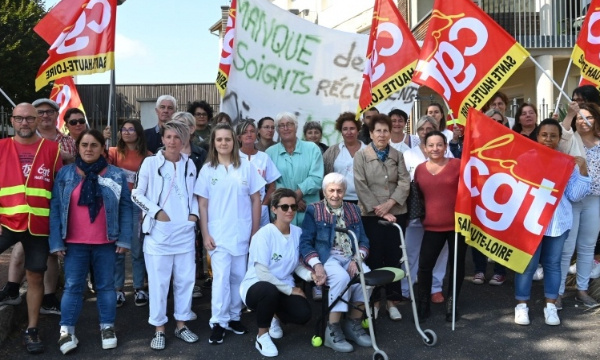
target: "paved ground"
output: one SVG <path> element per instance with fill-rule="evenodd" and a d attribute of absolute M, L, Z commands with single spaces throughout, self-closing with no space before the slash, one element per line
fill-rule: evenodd
<path fill-rule="evenodd" d="M 461 317 L 454 332 L 449 323 L 444 321 L 444 305 L 433 305 L 432 316 L 423 326 L 437 332 L 438 344 L 434 347 L 426 347 L 416 332 L 409 303 L 402 304 L 401 309 L 404 319 L 399 322 L 393 322 L 386 317 L 376 320 L 377 344 L 393 359 L 525 359 L 529 360 L 596 359 L 600 358 L 600 314 L 576 306 L 572 288 L 564 301 L 565 309 L 559 313 L 562 321 L 560 326 L 552 327 L 544 324 L 542 282 L 534 282 L 533 300 L 529 305 L 532 325 L 523 327 L 514 324 L 514 292 L 513 279 L 511 275 L 504 286 L 474 285 L 466 278 L 459 305 Z M 200 342 L 193 344 L 186 344 L 173 336 L 174 322 L 169 323 L 167 329 L 167 348 L 159 353 L 148 348 L 154 330 L 147 322 L 147 307 L 136 307 L 133 303 L 130 281 L 127 290 L 127 303 L 117 311 L 116 326 L 119 346 L 112 350 L 102 350 L 97 325 L 97 313 L 93 294 L 87 295 L 77 332 L 80 341 L 78 349 L 68 357 L 80 359 L 110 358 L 114 360 L 138 358 L 149 359 L 259 359 L 263 357 L 254 349 L 255 319 L 253 313 L 243 314 L 242 321 L 252 332 L 244 335 L 227 334 L 222 345 L 208 345 L 209 294 L 205 293 L 203 298 L 194 300 L 193 309 L 198 315 L 198 319 L 188 323 L 189 327 L 200 336 Z M 373 348 L 361 348 L 350 354 L 338 354 L 327 348 L 313 348 L 310 343 L 314 326 L 314 320 L 305 326 L 284 326 L 284 337 L 276 342 L 282 359 L 371 359 L 373 354 Z M 42 336 L 46 346 L 46 352 L 36 358 L 51 359 L 63 359 L 57 345 L 59 316 L 42 315 L 40 326 Z M 0 350 L 0 359 L 32 358 L 21 348 L 19 335 L 15 330 Z M 24 314 L 24 301 L 18 312 Z M 319 303 L 314 304 L 315 314 L 319 309 Z M 25 323 L 21 314 L 20 322 L 24 327 Z M 172 303 L 168 311 L 172 312 Z"/>

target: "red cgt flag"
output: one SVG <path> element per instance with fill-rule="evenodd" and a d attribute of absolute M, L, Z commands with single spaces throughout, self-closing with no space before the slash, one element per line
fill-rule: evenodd
<path fill-rule="evenodd" d="M 562 196 L 575 164 L 573 157 L 567 155 L 534 142 L 487 117 L 478 110 L 470 108 L 464 136 L 464 145 L 455 212 L 455 230 L 465 235 L 467 244 L 474 247 L 495 261 L 520 273 L 524 271 L 536 250 Z M 552 172 L 546 167 L 551 164 Z"/>
<path fill-rule="evenodd" d="M 117 0 L 63 0 L 44 17 L 34 29 L 39 35 L 51 45 L 48 52 L 49 56 L 41 66 L 35 80 L 36 92 L 51 81 L 67 76 L 100 73 L 114 68 L 114 50 Z"/>
<path fill-rule="evenodd" d="M 593 85 L 597 87 L 600 85 L 600 0 L 592 0 L 590 4 L 575 46 L 571 56 L 573 63 L 579 67 L 582 79 L 579 85 Z"/>
<path fill-rule="evenodd" d="M 66 127 L 64 121 L 64 115 L 67 109 L 74 108 L 78 108 L 85 113 L 84 109 L 82 104 L 74 82 L 72 76 L 68 76 L 59 79 L 54 82 L 52 90 L 51 89 L 50 99 L 54 101 L 59 105 L 58 127 L 64 134 Z"/>
<path fill-rule="evenodd" d="M 418 84 L 427 86 L 443 96 L 458 123 L 464 124 L 470 107 L 480 109 L 488 100 L 518 68 L 530 54 L 524 48 L 471 0 L 436 0 L 425 40 L 421 50 L 413 81 Z"/>
<path fill-rule="evenodd" d="M 378 104 L 397 91 L 410 84 L 417 61 L 420 49 L 410 30 L 392 0 L 375 0 L 372 23 L 367 52 L 367 59 L 363 75 L 363 80 L 357 113 L 357 120 L 364 111 Z"/>
<path fill-rule="evenodd" d="M 222 99 L 225 95 L 226 89 L 233 57 L 233 50 L 235 33 L 235 29 L 237 9 L 237 1 L 233 0 L 230 7 L 226 29 L 223 41 L 222 50 L 216 82 L 216 85 Z"/>

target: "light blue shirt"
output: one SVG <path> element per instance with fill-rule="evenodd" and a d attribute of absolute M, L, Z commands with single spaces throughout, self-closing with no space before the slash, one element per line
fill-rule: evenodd
<path fill-rule="evenodd" d="M 268 148 L 266 152 L 275 164 L 281 175 L 276 181 L 276 188 L 288 188 L 295 191 L 299 188 L 303 195 L 303 199 L 307 205 L 314 203 L 320 200 L 319 196 L 324 174 L 324 165 L 321 151 L 316 144 L 297 139 L 296 146 L 291 156 L 282 144 L 278 143 Z M 304 212 L 297 212 L 292 224 L 301 226 L 304 218 Z"/>
<path fill-rule="evenodd" d="M 573 220 L 572 206 L 571 202 L 577 202 L 582 200 L 588 193 L 591 181 L 589 177 L 581 175 L 577 166 L 576 165 L 568 182 L 566 188 L 547 228 L 544 236 L 556 237 L 571 229 Z"/>

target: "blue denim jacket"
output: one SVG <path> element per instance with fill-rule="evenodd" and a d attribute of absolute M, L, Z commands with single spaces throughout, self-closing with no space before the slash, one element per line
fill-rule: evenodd
<path fill-rule="evenodd" d="M 129 249 L 133 232 L 132 215 L 133 207 L 125 173 L 115 166 L 108 165 L 107 171 L 98 178 L 102 190 L 104 207 L 106 214 L 108 242 L 116 241 L 117 246 Z M 50 233 L 49 237 L 50 253 L 67 249 L 64 242 L 67 235 L 68 214 L 71 196 L 74 190 L 82 180 L 82 176 L 77 173 L 75 163 L 62 167 L 55 179 L 50 206 Z"/>
<path fill-rule="evenodd" d="M 321 201 L 308 206 L 305 215 L 302 226 L 302 233 L 299 246 L 300 254 L 307 266 L 311 258 L 318 257 L 319 261 L 324 264 L 330 256 L 330 251 L 334 245 L 335 235 L 336 216 L 329 213 L 326 208 L 325 201 Z M 356 234 L 360 250 L 364 255 L 364 259 L 368 256 L 369 248 L 369 241 L 365 233 L 358 206 L 352 203 L 344 202 L 344 219 L 347 229 L 352 231 Z M 356 251 L 353 239 L 349 239 L 351 240 L 353 255 Z"/>

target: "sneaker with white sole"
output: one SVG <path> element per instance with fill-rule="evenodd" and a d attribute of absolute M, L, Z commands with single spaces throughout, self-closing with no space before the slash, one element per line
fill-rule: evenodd
<path fill-rule="evenodd" d="M 117 347 L 117 338 L 113 327 L 108 327 L 101 330 L 102 348 L 105 349 L 112 349 Z"/>
<path fill-rule="evenodd" d="M 530 322 L 528 312 L 529 310 L 526 304 L 518 304 L 515 308 L 515 323 L 521 325 L 530 325 Z"/>
<path fill-rule="evenodd" d="M 278 356 L 278 350 L 271 338 L 268 332 L 260 336 L 261 337 L 257 336 L 255 343 L 256 348 L 263 356 L 268 357 L 274 357 Z"/>
<path fill-rule="evenodd" d="M 279 319 L 278 319 L 274 317 L 272 320 L 269 330 L 269 336 L 273 339 L 279 339 L 283 337 L 283 332 Z"/>
<path fill-rule="evenodd" d="M 485 276 L 483 272 L 479 272 L 475 274 L 474 275 L 472 281 L 473 284 L 475 284 L 479 285 L 484 284 L 485 280 Z"/>
<path fill-rule="evenodd" d="M 225 329 L 231 331 L 234 333 L 238 335 L 240 335 L 244 334 L 248 332 L 247 328 L 241 323 L 242 322 L 238 320 L 236 321 L 229 321 L 228 325 Z"/>
<path fill-rule="evenodd" d="M 346 353 L 354 351 L 353 346 L 347 341 L 344 333 L 341 327 L 340 323 L 334 323 L 332 324 L 328 322 L 325 331 L 325 336 L 324 345 L 338 352 L 342 352 Z"/>
<path fill-rule="evenodd" d="M 355 319 L 347 318 L 342 324 L 342 328 L 344 332 L 346 339 L 352 341 L 358 345 L 362 347 L 372 347 L 372 342 L 370 337 L 362 326 L 362 321 L 359 319 Z"/>
<path fill-rule="evenodd" d="M 67 333 L 61 333 L 58 343 L 60 351 L 64 354 L 66 354 L 73 350 L 77 348 L 78 340 L 74 335 Z"/>
<path fill-rule="evenodd" d="M 192 298 L 199 298 L 203 297 L 203 294 L 200 286 L 196 285 L 193 287 Z"/>
<path fill-rule="evenodd" d="M 504 275 L 496 274 L 490 279 L 489 284 L 490 285 L 496 286 L 500 286 L 506 281 L 506 277 Z"/>
<path fill-rule="evenodd" d="M 600 304 L 593 298 L 588 294 L 584 292 L 578 291 L 577 295 L 575 296 L 575 300 L 582 303 L 586 308 L 591 309 L 598 307 Z"/>
<path fill-rule="evenodd" d="M 212 324 L 212 330 L 211 334 L 209 338 L 209 343 L 212 344 L 222 344 L 224 339 L 225 333 L 225 329 L 218 324 Z"/>
<path fill-rule="evenodd" d="M 164 350 L 166 345 L 166 341 L 164 332 L 160 331 L 156 331 L 153 337 L 150 345 L 151 349 L 156 350 Z"/>
<path fill-rule="evenodd" d="M 23 301 L 20 295 L 18 286 L 13 287 L 9 284 L 6 284 L 0 292 L 0 305 L 18 305 Z"/>
<path fill-rule="evenodd" d="M 181 329 L 175 329 L 175 336 L 180 339 L 188 343 L 193 343 L 198 341 L 199 339 L 197 335 L 195 334 L 184 325 Z"/>
<path fill-rule="evenodd" d="M 560 320 L 558 314 L 557 308 L 556 308 L 555 304 L 549 303 L 547 303 L 545 308 L 544 309 L 545 323 L 548 325 L 555 326 L 560 324 Z"/>
<path fill-rule="evenodd" d="M 590 278 L 593 279 L 599 278 L 600 276 L 600 262 L 596 261 L 598 260 L 593 260 L 592 265 L 592 270 L 590 274 Z"/>
<path fill-rule="evenodd" d="M 538 281 L 543 280 L 544 276 L 544 273 L 543 268 L 541 264 L 538 264 L 538 266 L 533 276 L 533 280 L 536 281 Z"/>
<path fill-rule="evenodd" d="M 312 296 L 314 301 L 321 301 L 322 299 L 322 287 L 320 286 L 314 286 L 312 289 Z"/>
<path fill-rule="evenodd" d="M 134 300 L 134 304 L 139 307 L 144 306 L 148 304 L 149 298 L 148 294 L 143 290 L 135 290 Z"/>
<path fill-rule="evenodd" d="M 125 295 L 123 291 L 116 291 L 116 307 L 119 308 L 123 306 L 126 300 L 125 297 Z"/>

